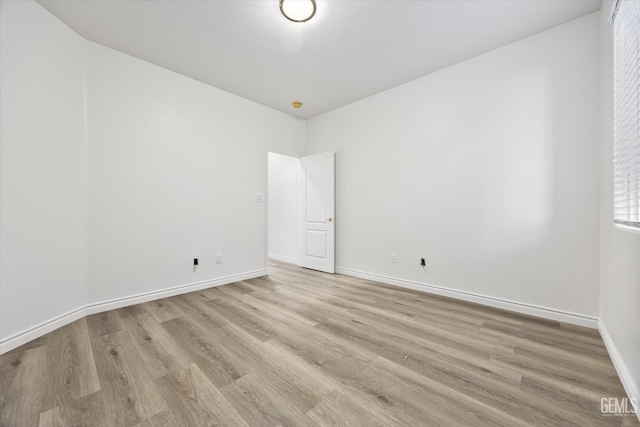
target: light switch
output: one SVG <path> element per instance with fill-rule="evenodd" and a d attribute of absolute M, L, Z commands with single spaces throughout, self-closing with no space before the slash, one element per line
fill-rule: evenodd
<path fill-rule="evenodd" d="M 262 194 L 257 194 L 256 197 L 256 202 L 261 203 L 265 202 L 264 201 L 264 195 Z"/>

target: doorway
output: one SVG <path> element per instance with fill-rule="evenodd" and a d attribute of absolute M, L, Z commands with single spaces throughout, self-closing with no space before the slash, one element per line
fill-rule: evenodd
<path fill-rule="evenodd" d="M 268 152 L 267 161 L 267 258 L 265 267 L 268 275 L 270 259 L 329 273 L 335 272 L 335 152 L 320 153 L 299 158 L 276 153 Z"/>
<path fill-rule="evenodd" d="M 267 258 L 300 266 L 300 191 L 299 187 L 300 179 L 300 162 L 298 158 L 290 156 L 269 152 L 267 169 L 268 173 L 267 218 Z"/>

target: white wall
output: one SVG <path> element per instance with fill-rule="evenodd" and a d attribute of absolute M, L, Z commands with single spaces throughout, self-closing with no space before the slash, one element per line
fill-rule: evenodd
<path fill-rule="evenodd" d="M 99 45 L 89 43 L 88 84 L 90 215 L 90 297 L 92 301 L 103 301 L 200 281 L 248 273 L 265 274 L 266 244 L 265 203 L 256 203 L 256 195 L 267 191 L 267 150 L 299 153 L 304 143 L 304 122 L 260 105 Z M 193 273 L 192 264 L 194 257 L 199 257 L 200 267 Z M 216 253 L 223 253 L 223 263 L 215 264 Z"/>
<path fill-rule="evenodd" d="M 607 23 L 611 7 L 611 1 L 604 1 L 601 13 L 601 88 L 602 92 L 601 107 L 602 133 L 600 151 L 601 156 L 600 245 L 600 329 L 619 374 L 628 394 L 640 400 L 640 231 L 615 225 L 613 221 L 613 54 L 612 29 Z"/>
<path fill-rule="evenodd" d="M 460 298 L 481 295 L 492 297 L 481 301 L 593 326 L 598 315 L 599 133 L 598 13 L 579 19 L 307 121 L 307 146 L 309 154 L 331 150 L 337 151 L 337 212 L 337 271 L 413 286 L 428 284 L 453 289 Z M 419 257 L 427 257 L 428 274 L 419 267 Z M 391 253 L 397 253 L 398 263 L 391 263 Z M 515 305 L 503 304 L 505 300 L 520 303 Z"/>
<path fill-rule="evenodd" d="M 256 195 L 267 193 L 267 151 L 301 154 L 305 143 L 305 122 L 80 38 L 34 1 L 2 2 L 1 7 L 1 183 L 1 219 L 0 354 L 87 314 L 194 289 L 180 286 L 195 284 L 201 287 L 265 273 L 266 264 L 266 204 L 256 202 Z M 201 265 L 194 273 L 191 262 L 198 257 Z M 223 253 L 223 263 L 215 264 L 215 254 Z"/>
<path fill-rule="evenodd" d="M 295 264 L 299 264 L 299 192 L 300 170 L 298 158 L 269 152 L 268 161 L 268 252 L 270 258 Z"/>
<path fill-rule="evenodd" d="M 84 133 L 84 74 L 85 42 L 35 2 L 16 2 L 2 1 L 0 5 L 0 158 L 0 199 L 0 328 L 0 337 L 4 339 L 85 304 L 87 203 L 86 174 L 86 147 Z"/>

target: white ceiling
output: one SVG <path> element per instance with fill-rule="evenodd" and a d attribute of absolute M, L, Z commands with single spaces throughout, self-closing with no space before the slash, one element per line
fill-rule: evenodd
<path fill-rule="evenodd" d="M 434 71 L 601 9 L 601 0 L 317 0 L 317 14 L 310 22 L 300 24 L 292 23 L 280 15 L 278 0 L 212 0 L 208 1 L 174 0 L 153 1 L 145 0 L 113 1 L 39 0 L 43 6 L 85 38 L 297 117 L 309 118 L 417 78 Z M 304 104 L 300 110 L 294 110 L 290 103 L 297 100 Z"/>

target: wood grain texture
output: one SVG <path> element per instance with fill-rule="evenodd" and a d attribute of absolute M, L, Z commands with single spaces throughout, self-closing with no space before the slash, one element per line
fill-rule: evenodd
<path fill-rule="evenodd" d="M 135 427 L 173 427 L 179 425 L 171 410 L 165 410 L 160 413 L 153 416 L 135 425 Z"/>
<path fill-rule="evenodd" d="M 100 391 L 79 399 L 65 402 L 59 406 L 41 413 L 39 420 L 39 427 L 44 427 L 85 426 L 108 426 L 105 414 L 104 400 L 101 391 Z"/>
<path fill-rule="evenodd" d="M 42 410 L 43 391 L 47 362 L 46 356 L 47 350 L 46 346 L 39 346 L 34 348 L 23 350 L 19 348 L 0 356 L 0 426 L 29 426 L 38 424 L 39 414 Z"/>
<path fill-rule="evenodd" d="M 123 318 L 122 323 L 130 335 L 135 346 L 143 360 L 145 365 L 151 376 L 155 379 L 162 377 L 189 365 L 191 362 L 185 350 L 183 350 L 169 334 L 149 313 Z"/>
<path fill-rule="evenodd" d="M 76 400 L 100 390 L 100 386 L 89 335 L 84 318 L 51 332 L 49 343 L 46 347 L 47 351 L 47 363 L 46 370 L 47 374 L 43 379 L 43 398 L 42 409 L 49 409 Z"/>
<path fill-rule="evenodd" d="M 158 384 L 166 400 L 175 415 L 175 424 L 186 427 L 204 425 L 247 426 L 244 420 L 222 394 L 219 389 L 215 387 L 199 369 L 196 364 L 192 364 L 186 369 L 177 371 L 158 380 Z"/>
<path fill-rule="evenodd" d="M 88 330 L 91 337 L 99 337 L 122 329 L 120 318 L 121 311 L 116 310 L 108 311 L 87 316 L 85 318 Z"/>
<path fill-rule="evenodd" d="M 103 394 L 105 400 L 106 418 L 109 425 L 132 425 L 144 420 L 166 409 L 166 405 L 153 381 L 142 358 L 138 352 L 129 334 L 125 331 L 118 331 L 111 334 L 93 338 L 92 345 Z"/>
<path fill-rule="evenodd" d="M 626 397 L 598 332 L 594 330 L 344 276 L 326 274 L 274 261 L 269 267 L 272 275 L 97 314 L 81 319 L 0 357 L 0 426 L 328 426 L 639 426 L 635 416 L 604 417 L 599 411 L 602 397 Z"/>
<path fill-rule="evenodd" d="M 176 303 L 177 298 L 165 298 L 141 304 L 148 312 L 150 312 L 155 319 L 159 322 L 163 322 L 169 320 L 181 317 L 183 315 L 181 311 Z"/>

